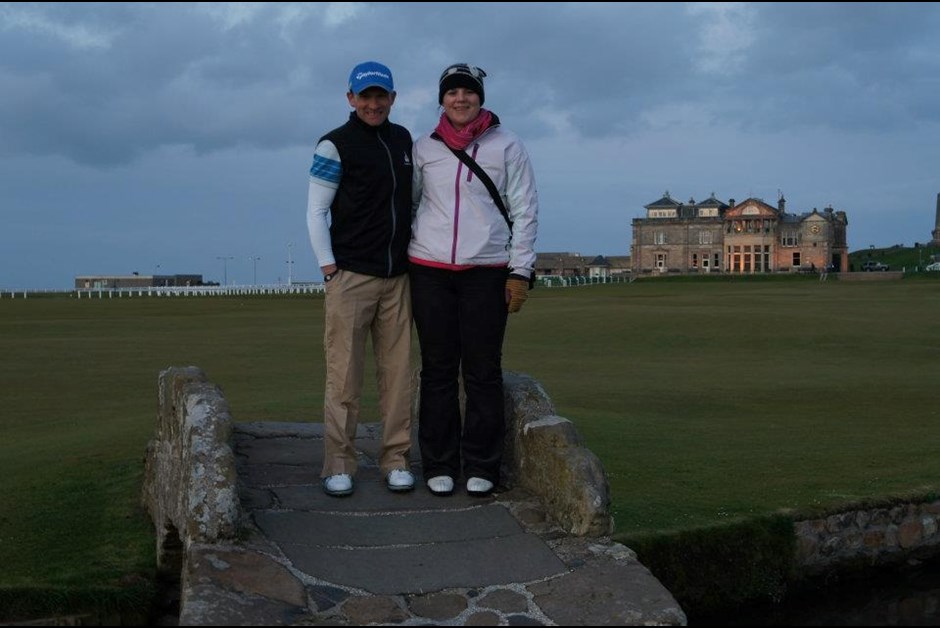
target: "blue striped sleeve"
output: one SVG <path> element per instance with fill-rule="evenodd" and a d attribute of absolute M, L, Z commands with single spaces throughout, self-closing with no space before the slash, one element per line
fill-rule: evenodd
<path fill-rule="evenodd" d="M 310 176 L 316 179 L 320 182 L 334 188 L 338 186 L 340 180 L 342 175 L 342 168 L 338 151 L 333 143 L 329 141 L 325 141 L 318 144 L 314 156 L 313 163 L 310 170 Z"/>

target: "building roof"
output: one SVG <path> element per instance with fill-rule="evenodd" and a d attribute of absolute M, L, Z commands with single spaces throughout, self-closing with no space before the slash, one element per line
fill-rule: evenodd
<path fill-rule="evenodd" d="M 535 268 L 556 267 L 577 267 L 585 264 L 585 259 L 578 253 L 536 253 Z"/>
<path fill-rule="evenodd" d="M 700 207 L 708 207 L 706 208 L 716 207 L 720 209 L 725 209 L 729 207 L 729 205 L 716 198 L 714 192 L 712 192 L 710 197 L 704 201 L 697 204 Z"/>
<path fill-rule="evenodd" d="M 752 197 L 740 202 L 725 212 L 725 216 L 740 216 L 744 214 L 744 207 L 749 206 L 756 207 L 761 215 L 768 215 L 779 216 L 783 213 L 776 208 L 766 203 L 762 199 Z"/>
<path fill-rule="evenodd" d="M 628 254 L 627 256 L 606 256 L 607 261 L 612 268 L 631 268 L 631 258 Z"/>
<path fill-rule="evenodd" d="M 664 196 L 658 200 L 645 206 L 646 209 L 669 208 L 669 209 L 678 207 L 680 203 L 671 198 L 668 191 L 666 191 Z"/>

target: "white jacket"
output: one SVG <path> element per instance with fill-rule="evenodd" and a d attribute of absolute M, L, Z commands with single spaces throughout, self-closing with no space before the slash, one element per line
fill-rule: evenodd
<path fill-rule="evenodd" d="M 512 233 L 486 187 L 450 150 L 442 141 L 424 135 L 415 142 L 413 148 L 413 204 L 416 210 L 408 253 L 413 260 L 436 266 L 453 268 L 482 265 L 506 265 L 515 273 L 530 276 L 534 269 L 538 205 L 536 185 L 528 155 L 520 139 L 513 133 L 496 126 L 488 129 L 465 149 L 473 157 L 492 179 L 500 193 L 513 223 Z"/>

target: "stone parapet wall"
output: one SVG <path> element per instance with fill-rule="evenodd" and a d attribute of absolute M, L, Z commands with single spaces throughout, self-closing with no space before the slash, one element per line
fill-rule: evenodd
<path fill-rule="evenodd" d="M 159 404 L 155 437 L 148 443 L 141 502 L 151 514 L 157 537 L 157 567 L 179 573 L 184 555 L 195 544 L 215 543 L 236 537 L 238 521 L 238 503 L 234 454 L 231 447 L 232 421 L 228 405 L 220 389 L 209 381 L 203 371 L 195 367 L 173 367 L 160 373 L 158 387 Z"/>
<path fill-rule="evenodd" d="M 553 404 L 540 384 L 530 376 L 505 371 L 504 382 L 508 430 L 504 458 L 504 469 L 509 481 L 524 488 L 539 498 L 548 514 L 570 534 L 594 537 L 604 536 L 612 533 L 613 521 L 610 512 L 609 484 L 602 464 L 595 454 L 584 446 L 574 425 L 567 419 L 556 415 Z"/>
<path fill-rule="evenodd" d="M 795 521 L 794 528 L 797 538 L 797 565 L 801 570 L 810 575 L 848 564 L 882 565 L 900 562 L 912 556 L 936 554 L 940 548 L 940 500 L 918 504 L 910 503 L 878 508 L 852 510 L 817 519 Z"/>

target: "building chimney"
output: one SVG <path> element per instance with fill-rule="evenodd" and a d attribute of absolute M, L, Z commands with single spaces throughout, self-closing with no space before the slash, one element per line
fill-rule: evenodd
<path fill-rule="evenodd" d="M 781 194 L 778 201 L 778 209 L 781 213 L 785 213 L 785 209 L 786 201 L 783 195 Z"/>
<path fill-rule="evenodd" d="M 937 230 L 940 230 L 940 194 L 939 192 L 937 196 L 936 215 L 936 226 Z"/>
<path fill-rule="evenodd" d="M 729 201 L 729 205 L 730 207 L 734 207 L 735 205 L 735 200 L 734 198 L 730 198 Z M 939 194 L 938 196 L 940 196 Z"/>
<path fill-rule="evenodd" d="M 940 192 L 937 196 L 936 217 L 936 222 L 934 231 L 932 233 L 933 238 L 931 244 L 933 246 L 940 246 Z"/>

